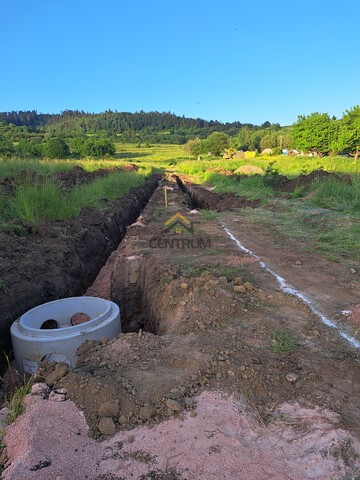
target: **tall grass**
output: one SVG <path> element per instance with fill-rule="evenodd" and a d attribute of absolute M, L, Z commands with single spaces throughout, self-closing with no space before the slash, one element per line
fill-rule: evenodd
<path fill-rule="evenodd" d="M 360 213 L 360 177 L 354 177 L 352 179 L 352 185 L 349 185 L 337 180 L 331 179 L 320 184 L 313 199 L 313 202 L 320 207 L 326 208 L 337 211 L 344 211 L 356 213 Z M 314 189 L 317 186 L 315 182 Z"/>
<path fill-rule="evenodd" d="M 272 187 L 267 184 L 264 176 L 258 175 L 251 175 L 246 178 L 239 180 L 239 176 L 231 177 L 210 172 L 206 172 L 204 176 L 204 181 L 212 186 L 216 187 L 216 192 L 233 192 L 240 196 L 244 196 L 249 199 L 261 199 L 273 197 L 275 193 Z"/>
<path fill-rule="evenodd" d="M 320 169 L 341 174 L 346 173 L 355 174 L 360 173 L 360 160 L 355 164 L 352 158 L 342 157 L 325 157 L 321 158 L 313 157 L 263 156 L 265 157 L 259 157 L 244 159 L 235 159 L 225 160 L 221 158 L 214 159 L 198 160 L 179 162 L 176 167 L 179 172 L 184 174 L 197 176 L 198 181 L 204 181 L 204 175 L 207 169 L 212 168 L 221 168 L 232 171 L 232 172 L 243 165 L 249 164 L 257 166 L 266 170 L 270 162 L 277 162 L 273 165 L 279 170 L 279 173 L 292 178 L 303 173 L 307 174 L 314 170 Z"/>
<path fill-rule="evenodd" d="M 8 222 L 15 219 L 23 219 L 33 225 L 46 221 L 52 221 L 74 217 L 78 215 L 83 207 L 92 206 L 99 208 L 106 208 L 102 199 L 106 198 L 111 201 L 115 200 L 128 192 L 133 187 L 137 186 L 143 182 L 145 177 L 143 174 L 131 172 L 114 172 L 91 183 L 74 187 L 70 192 L 64 193 L 58 184 L 49 179 L 41 183 L 26 183 L 15 187 L 15 194 L 13 198 L 6 199 L 4 195 L 0 196 L 0 202 L 2 202 L 1 217 L 1 222 Z"/>

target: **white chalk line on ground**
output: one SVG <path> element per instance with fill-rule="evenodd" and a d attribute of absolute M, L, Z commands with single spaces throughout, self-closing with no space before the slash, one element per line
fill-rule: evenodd
<path fill-rule="evenodd" d="M 341 331 L 340 327 L 333 321 L 329 319 L 315 308 L 305 294 L 300 292 L 290 285 L 287 284 L 285 279 L 277 274 L 271 269 L 266 265 L 266 263 L 260 260 L 259 256 L 258 256 L 250 250 L 243 246 L 227 228 L 222 224 L 221 225 L 229 236 L 237 245 L 240 249 L 249 254 L 255 258 L 259 260 L 260 266 L 274 276 L 277 280 L 280 286 L 280 288 L 283 292 L 288 293 L 295 296 L 300 299 L 307 304 L 310 308 L 322 321 L 326 325 L 337 330 L 339 332 L 340 336 L 347 340 L 350 344 L 357 348 L 360 348 L 360 343 L 356 339 Z"/>

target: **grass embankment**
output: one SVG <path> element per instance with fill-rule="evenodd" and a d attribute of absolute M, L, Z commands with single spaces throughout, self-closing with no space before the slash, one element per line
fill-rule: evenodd
<path fill-rule="evenodd" d="M 131 188 L 143 183 L 145 178 L 152 171 L 145 171 L 145 173 L 123 172 L 114 172 L 89 184 L 76 186 L 69 192 L 64 192 L 57 183 L 49 179 L 42 183 L 25 183 L 16 186 L 14 197 L 7 197 L 3 192 L 0 196 L 0 221 L 3 228 L 14 219 L 22 219 L 33 225 L 46 221 L 71 218 L 77 216 L 84 207 L 92 206 L 101 209 L 107 207 L 102 199 L 106 198 L 111 201 L 115 200 L 128 193 Z"/>

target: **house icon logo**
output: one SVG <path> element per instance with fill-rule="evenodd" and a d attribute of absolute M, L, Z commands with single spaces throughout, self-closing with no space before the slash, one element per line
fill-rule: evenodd
<path fill-rule="evenodd" d="M 174 228 L 175 228 L 175 232 L 178 234 L 185 233 L 187 232 L 193 234 L 193 222 L 188 220 L 186 217 L 179 213 L 178 213 L 171 217 L 165 224 L 165 231 L 168 231 Z"/>

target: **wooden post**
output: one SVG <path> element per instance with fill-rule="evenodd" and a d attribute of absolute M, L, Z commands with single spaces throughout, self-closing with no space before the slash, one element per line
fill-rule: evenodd
<path fill-rule="evenodd" d="M 165 189 L 165 206 L 167 209 L 167 190 L 165 187 L 164 191 Z"/>

